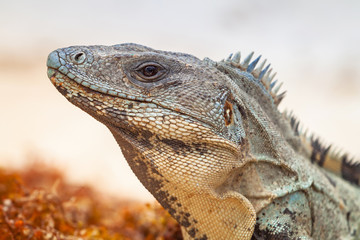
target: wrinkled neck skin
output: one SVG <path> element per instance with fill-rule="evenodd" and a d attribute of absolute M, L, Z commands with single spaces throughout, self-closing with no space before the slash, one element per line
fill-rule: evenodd
<path fill-rule="evenodd" d="M 200 123 L 193 121 L 201 131 L 193 132 L 186 138 L 172 144 L 154 135 L 145 140 L 153 144 L 144 144 L 144 139 L 139 139 L 136 134 L 108 126 L 121 148 L 124 155 L 133 171 L 142 183 L 181 225 L 186 239 L 250 239 L 253 233 L 256 217 L 256 213 L 268 205 L 272 200 L 298 190 L 309 188 L 313 182 L 309 174 L 295 162 L 303 158 L 295 152 L 293 138 L 288 124 L 284 123 L 275 106 L 271 108 L 274 112 L 265 112 L 258 102 L 241 88 L 229 76 L 227 83 L 232 95 L 234 112 L 241 112 L 244 139 L 240 144 L 231 142 L 209 129 L 204 128 Z M 234 130 L 238 127 L 235 123 Z M 243 76 L 244 81 L 248 80 Z"/>

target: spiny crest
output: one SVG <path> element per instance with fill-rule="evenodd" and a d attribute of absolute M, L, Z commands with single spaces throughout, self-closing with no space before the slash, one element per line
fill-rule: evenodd
<path fill-rule="evenodd" d="M 256 68 L 257 65 L 260 60 L 261 55 L 256 58 L 255 60 L 251 61 L 251 60 L 255 52 L 251 52 L 241 63 L 241 52 L 237 52 L 234 54 L 230 54 L 226 60 L 221 60 L 243 71 L 251 73 L 255 78 L 255 79 L 259 80 L 271 96 L 273 99 L 275 104 L 278 105 L 282 100 L 285 96 L 286 91 L 279 94 L 278 93 L 283 83 L 277 84 L 278 80 L 274 80 L 276 73 L 271 74 L 273 68 L 270 68 L 270 64 L 265 65 L 267 60 L 266 59 Z"/>
<path fill-rule="evenodd" d="M 287 110 L 284 110 L 282 114 L 284 118 L 288 120 L 292 129 L 293 130 L 295 135 L 298 136 L 306 138 L 308 138 L 310 137 L 308 133 L 308 129 L 305 129 L 303 125 L 301 124 L 299 120 L 294 114 L 292 111 L 288 112 Z"/>
<path fill-rule="evenodd" d="M 342 159 L 342 162 L 341 173 L 343 177 L 343 178 L 352 183 L 356 184 L 360 186 L 360 162 L 353 159 L 354 158 L 350 159 L 349 160 L 347 155 L 344 155 Z"/>
<path fill-rule="evenodd" d="M 316 154 L 324 155 L 323 157 L 328 154 L 339 159 L 343 156 L 339 155 L 342 153 L 341 151 L 335 152 L 335 148 L 330 144 L 326 144 L 321 138 L 312 133 L 310 134 L 308 129 L 304 128 L 303 124 L 301 124 L 299 119 L 296 117 L 292 111 L 288 112 L 286 109 L 282 114 L 284 118 L 288 120 L 292 130 L 293 130 L 295 135 L 300 137 L 300 138 L 305 146 L 311 148 L 312 155 L 311 160 L 313 163 L 315 162 L 322 166 L 322 161 L 323 163 L 324 159 L 320 159 L 321 156 L 319 156 Z"/>
<path fill-rule="evenodd" d="M 313 134 L 308 134 L 308 129 L 304 129 L 300 122 L 294 115 L 292 111 L 288 113 L 286 110 L 283 113 L 284 118 L 288 120 L 290 125 L 296 136 L 299 136 L 303 144 L 310 154 L 311 163 L 315 163 L 322 167 L 323 167 L 330 171 L 342 176 L 346 180 L 350 182 L 355 184 L 360 185 L 360 162 L 354 158 L 349 158 L 349 155 L 340 149 L 329 144 L 324 143 L 324 141 L 318 137 Z"/>

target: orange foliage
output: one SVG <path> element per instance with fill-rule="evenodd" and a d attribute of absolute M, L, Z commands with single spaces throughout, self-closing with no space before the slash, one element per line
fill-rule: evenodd
<path fill-rule="evenodd" d="M 159 240 L 182 239 L 179 226 L 159 204 L 149 204 L 131 203 L 107 197 L 86 186 L 79 187 L 66 183 L 62 174 L 58 170 L 39 164 L 35 164 L 22 171 L 12 172 L 0 169 L 0 240 L 17 240 L 28 239 L 32 240 L 53 239 L 67 239 L 71 240 L 86 239 L 100 239 L 113 240 L 117 239 L 150 240 Z"/>

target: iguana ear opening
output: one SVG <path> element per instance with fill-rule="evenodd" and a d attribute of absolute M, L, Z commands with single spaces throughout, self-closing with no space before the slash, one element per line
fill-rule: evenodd
<path fill-rule="evenodd" d="M 224 117 L 225 125 L 228 126 L 233 123 L 233 107 L 232 103 L 230 103 L 227 99 L 224 106 Z"/>
<path fill-rule="evenodd" d="M 238 144 L 242 144 L 245 138 L 245 129 L 243 123 L 244 111 L 241 110 L 241 108 L 237 102 L 233 99 L 232 95 L 229 95 L 225 101 L 223 107 L 224 105 L 223 110 L 224 124 L 227 129 L 228 133 L 228 136 L 229 140 Z"/>

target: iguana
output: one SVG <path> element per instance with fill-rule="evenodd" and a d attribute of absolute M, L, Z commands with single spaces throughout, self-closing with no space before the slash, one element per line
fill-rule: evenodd
<path fill-rule="evenodd" d="M 181 225 L 184 239 L 360 239 L 360 164 L 344 156 L 337 155 L 316 138 L 311 138 L 301 132 L 296 118 L 292 115 L 280 112 L 277 107 L 285 94 L 278 94 L 279 87 L 275 81 L 269 65 L 258 64 L 260 56 L 251 62 L 252 53 L 241 62 L 239 52 L 218 63 L 207 58 L 201 60 L 189 54 L 161 51 L 135 44 L 120 44 L 112 46 L 76 46 L 59 49 L 50 53 L 47 62 L 49 77 L 58 90 L 71 102 L 107 126 L 117 141 L 130 167 L 142 183 L 159 202 Z"/>

